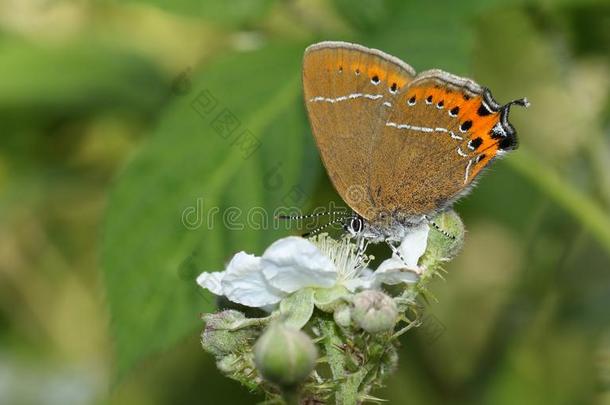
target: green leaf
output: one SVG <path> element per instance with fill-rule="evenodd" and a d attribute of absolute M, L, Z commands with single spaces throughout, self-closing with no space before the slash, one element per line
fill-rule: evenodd
<path fill-rule="evenodd" d="M 487 9 L 496 7 L 500 4 L 518 3 L 522 0 L 499 1 L 479 0 L 467 0 L 458 2 L 447 0 L 433 2 L 421 0 L 407 2 L 400 0 L 385 0 L 381 1 L 361 0 L 350 1 L 342 0 L 333 0 L 336 11 L 358 31 L 358 35 L 351 39 L 369 46 L 375 47 L 402 59 L 419 71 L 437 68 L 461 75 L 469 76 L 472 49 L 475 42 L 474 23 L 479 14 Z"/>
<path fill-rule="evenodd" d="M 285 201 L 296 186 L 306 198 L 319 166 L 311 161 L 316 155 L 303 112 L 299 82 L 303 45 L 269 47 L 252 53 L 231 55 L 193 77 L 192 91 L 172 105 L 149 143 L 124 171 L 111 195 L 104 227 L 102 262 L 116 348 L 119 376 L 145 356 L 170 346 L 201 326 L 197 313 L 213 309 L 212 299 L 194 282 L 198 273 L 205 270 L 221 270 L 224 261 L 238 250 L 256 251 L 276 237 L 288 233 L 285 229 L 273 229 L 273 210 Z M 248 219 L 248 212 L 253 209 L 266 214 L 269 223 L 259 229 L 257 220 Z M 280 180 L 266 181 L 271 169 L 280 165 Z M 222 130 L 220 123 L 225 118 L 232 118 L 231 131 Z M 261 142 L 253 151 L 243 144 L 243 139 Z M 229 210 L 240 215 L 226 215 Z M 183 261 L 191 253 L 191 260 Z"/>
<path fill-rule="evenodd" d="M 332 0 L 333 5 L 338 14 L 342 16 L 346 21 L 359 30 L 366 31 L 372 31 L 384 25 L 383 22 L 388 20 L 392 14 L 391 9 L 392 0 Z"/>
<path fill-rule="evenodd" d="M 13 40 L 0 41 L 0 76 L 5 79 L 0 82 L 0 112 L 24 112 L 28 120 L 32 120 L 32 112 L 43 114 L 59 113 L 64 115 L 68 113 L 73 114 L 91 108 L 139 108 L 148 111 L 153 110 L 168 97 L 169 80 L 152 63 L 129 53 L 109 48 L 91 40 L 58 47 L 36 46 Z"/>
<path fill-rule="evenodd" d="M 458 74 L 465 74 L 468 70 L 468 64 L 472 42 L 472 29 L 469 24 L 468 17 L 472 15 L 465 13 L 466 5 L 462 2 L 441 1 L 433 6 L 429 2 L 421 1 L 407 2 L 392 15 L 391 20 L 398 23 L 387 24 L 387 27 L 372 39 L 372 44 L 403 59 L 414 67 L 418 72 L 429 69 L 438 68 Z M 440 7 L 444 12 L 438 12 Z"/>

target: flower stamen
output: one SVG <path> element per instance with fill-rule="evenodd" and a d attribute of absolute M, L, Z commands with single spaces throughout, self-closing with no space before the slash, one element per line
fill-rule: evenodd
<path fill-rule="evenodd" d="M 337 270 L 337 280 L 341 282 L 354 279 L 360 276 L 361 272 L 366 268 L 373 257 L 364 255 L 359 253 L 356 245 L 352 242 L 348 236 L 344 236 L 339 240 L 332 239 L 328 234 L 324 233 L 314 236 L 310 240 L 319 250 L 333 262 Z"/>

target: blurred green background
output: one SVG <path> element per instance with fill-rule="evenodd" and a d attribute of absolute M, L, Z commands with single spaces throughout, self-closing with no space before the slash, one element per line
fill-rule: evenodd
<path fill-rule="evenodd" d="M 553 404 L 610 403 L 610 2 L 597 1 L 503 1 L 295 0 L 169 1 L 1 0 L 0 9 L 0 404 L 106 404 L 252 403 L 261 399 L 221 376 L 198 342 L 200 312 L 212 309 L 212 299 L 197 288 L 193 280 L 202 269 L 217 270 L 238 249 L 259 253 L 269 242 L 292 231 L 231 230 L 198 222 L 197 212 L 208 212 L 211 206 L 272 209 L 288 201 L 306 210 L 338 200 L 323 170 L 311 136 L 301 99 L 300 64 L 304 47 L 319 40 L 349 40 L 385 50 L 411 63 L 418 71 L 436 67 L 471 77 L 491 88 L 500 102 L 527 95 L 533 106 L 529 110 L 513 109 L 512 120 L 520 135 L 521 148 L 488 170 L 473 193 L 456 205 L 468 229 L 464 252 L 447 267 L 446 279 L 430 286 L 436 298 L 427 307 L 424 327 L 404 337 L 400 368 L 379 395 L 394 404 Z M 238 138 L 256 140 L 254 153 Z"/>

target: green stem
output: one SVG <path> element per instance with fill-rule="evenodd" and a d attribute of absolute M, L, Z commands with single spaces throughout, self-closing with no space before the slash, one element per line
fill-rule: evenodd
<path fill-rule="evenodd" d="M 234 331 L 246 328 L 256 327 L 261 326 L 265 326 L 279 316 L 277 314 L 273 314 L 263 318 L 246 318 L 242 320 L 235 322 L 233 327 L 230 328 L 230 330 Z"/>
<path fill-rule="evenodd" d="M 282 393 L 282 397 L 284 400 L 286 405 L 299 405 L 300 403 L 300 396 L 299 392 L 296 388 L 294 389 L 285 389 Z"/>
<path fill-rule="evenodd" d="M 325 337 L 324 341 L 324 345 L 330 368 L 333 376 L 333 380 L 337 388 L 335 392 L 335 403 L 338 405 L 355 405 L 358 401 L 358 391 L 361 381 L 366 375 L 366 370 L 362 369 L 353 374 L 349 374 L 346 370 L 345 355 L 342 349 L 345 343 L 342 338 L 335 323 L 331 320 L 321 320 L 321 328 Z"/>
<path fill-rule="evenodd" d="M 369 367 L 362 367 L 356 372 L 351 374 L 340 384 L 339 389 L 336 396 L 336 405 L 356 405 L 359 400 L 359 389 L 362 382 L 366 376 L 369 371 Z"/>
<path fill-rule="evenodd" d="M 409 321 L 407 326 L 404 327 L 396 332 L 391 336 L 390 340 L 394 340 L 398 338 L 408 331 L 409 330 L 415 327 L 419 327 L 421 325 L 421 321 Z"/>
<path fill-rule="evenodd" d="M 336 388 L 335 393 L 335 403 L 338 405 L 357 405 L 361 400 L 361 396 L 367 392 L 362 392 L 363 383 L 369 374 L 375 371 L 380 365 L 380 358 L 383 354 L 382 352 L 364 364 L 355 372 L 349 372 L 346 367 L 346 355 L 342 349 L 345 343 L 343 338 L 335 323 L 331 320 L 321 320 L 320 325 L 324 338 L 323 342 L 326 354 L 333 378 L 333 382 Z"/>
<path fill-rule="evenodd" d="M 335 380 L 342 379 L 345 375 L 345 370 L 344 355 L 341 349 L 344 343 L 339 334 L 333 321 L 329 320 L 321 320 L 320 323 L 321 328 L 324 338 L 324 346 L 329 365 L 334 379 Z"/>
<path fill-rule="evenodd" d="M 506 160 L 512 167 L 535 184 L 555 200 L 562 207 L 580 221 L 585 228 L 596 238 L 606 251 L 610 253 L 610 218 L 602 207 L 595 201 L 575 188 L 554 170 L 540 160 L 531 155 L 523 146 L 518 152 Z"/>

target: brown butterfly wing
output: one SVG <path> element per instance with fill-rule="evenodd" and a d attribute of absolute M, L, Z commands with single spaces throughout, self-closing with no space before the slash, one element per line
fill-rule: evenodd
<path fill-rule="evenodd" d="M 498 153 L 516 147 L 516 135 L 507 120 L 508 109 L 502 109 L 493 99 L 488 91 L 472 81 L 438 70 L 434 70 L 421 73 L 400 93 L 384 126 L 383 132 L 373 148 L 370 183 L 374 206 L 381 212 L 400 217 L 411 217 L 429 214 L 446 207 L 467 191 L 474 178 Z"/>
<path fill-rule="evenodd" d="M 309 47 L 305 52 L 303 68 L 303 81 L 305 101 L 314 136 L 329 176 L 338 193 L 354 211 L 368 219 L 372 216 L 371 212 L 376 211 L 370 185 L 370 168 L 373 149 L 384 131 L 394 100 L 400 92 L 415 76 L 414 70 L 405 63 L 383 52 L 348 43 L 338 42 L 324 42 Z"/>

